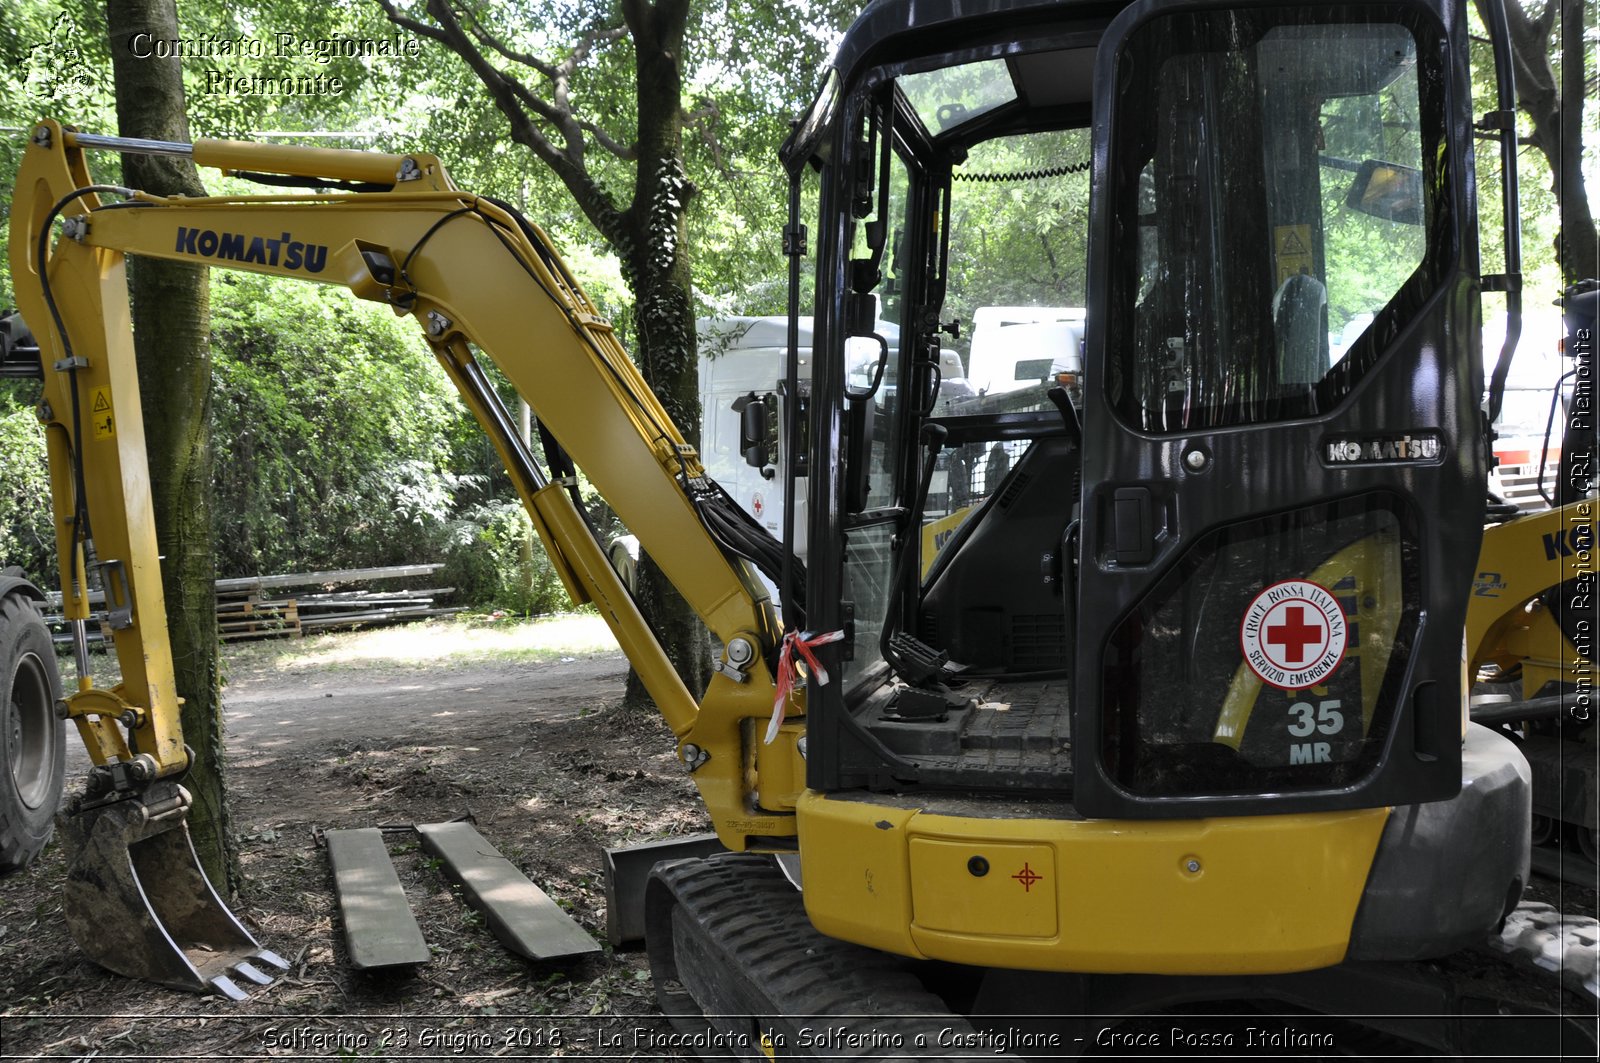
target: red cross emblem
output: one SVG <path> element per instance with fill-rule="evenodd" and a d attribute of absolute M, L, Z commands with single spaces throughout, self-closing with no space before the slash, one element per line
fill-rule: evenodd
<path fill-rule="evenodd" d="M 1010 877 L 1018 881 L 1024 886 L 1025 892 L 1031 892 L 1031 886 L 1037 882 L 1042 881 L 1044 877 L 1030 868 L 1029 863 L 1025 861 L 1024 866 L 1021 870 Z"/>
<path fill-rule="evenodd" d="M 1286 619 L 1284 623 L 1276 626 L 1269 625 L 1266 629 L 1266 641 L 1270 647 L 1283 647 L 1283 657 L 1286 663 L 1293 664 L 1303 663 L 1307 658 L 1306 647 L 1313 644 L 1320 646 L 1327 641 L 1327 626 L 1319 621 L 1307 622 L 1303 619 L 1307 609 L 1300 605 L 1290 605 L 1280 610 Z"/>
<path fill-rule="evenodd" d="M 1329 590 L 1309 581 L 1294 580 L 1277 583 L 1260 592 L 1247 606 L 1240 627 L 1241 652 L 1247 665 L 1264 683 L 1286 690 L 1300 690 L 1320 683 L 1341 664 L 1346 647 L 1347 625 L 1342 608 Z"/>

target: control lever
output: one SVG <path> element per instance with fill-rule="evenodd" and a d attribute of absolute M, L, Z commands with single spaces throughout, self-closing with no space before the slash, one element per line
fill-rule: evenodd
<path fill-rule="evenodd" d="M 884 658 L 901 678 L 913 683 L 933 681 L 926 668 L 917 668 L 914 658 L 924 655 L 908 653 L 908 649 L 924 650 L 929 655 L 937 653 L 900 630 L 904 601 L 914 573 L 913 561 L 917 553 L 915 547 L 937 459 L 948 435 L 945 425 L 930 422 L 923 425 L 921 435 L 926 451 L 920 477 L 908 511 L 904 535 L 900 543 L 890 584 L 890 602 L 880 640 L 880 649 Z"/>

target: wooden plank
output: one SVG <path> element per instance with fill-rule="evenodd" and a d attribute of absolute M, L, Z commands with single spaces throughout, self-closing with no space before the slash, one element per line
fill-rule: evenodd
<path fill-rule="evenodd" d="M 402 619 L 418 619 L 430 614 L 425 606 L 415 608 L 398 608 L 347 614 L 308 616 L 301 618 L 300 625 L 302 629 L 317 627 L 379 622 Z"/>
<path fill-rule="evenodd" d="M 424 608 L 432 605 L 433 597 L 394 596 L 379 597 L 336 601 L 308 601 L 301 603 L 301 608 L 322 613 L 339 610 L 350 611 L 378 608 Z"/>
<path fill-rule="evenodd" d="M 218 591 L 234 591 L 255 588 L 261 589 L 359 582 L 383 579 L 393 579 L 432 574 L 444 568 L 442 563 L 312 572 L 306 573 L 220 579 L 215 582 Z"/>
<path fill-rule="evenodd" d="M 557 903 L 535 885 L 466 822 L 417 825 L 425 849 L 443 861 L 444 872 L 461 885 L 471 906 L 483 912 L 492 931 L 510 950 L 529 959 L 544 960 L 582 955 L 600 951 L 600 944 L 564 912 Z"/>
<path fill-rule="evenodd" d="M 443 563 L 427 564 L 240 577 L 215 580 L 214 585 L 220 597 L 235 597 L 248 594 L 261 589 L 348 583 L 431 575 L 445 567 Z M 59 608 L 61 603 L 60 591 L 46 591 L 47 602 Z M 104 604 L 103 591 L 91 590 L 89 596 L 90 604 Z"/>
<path fill-rule="evenodd" d="M 343 925 L 352 966 L 360 970 L 427 963 L 432 956 L 412 913 L 391 861 L 381 831 L 375 828 L 326 831 L 328 858 L 332 866 Z"/>

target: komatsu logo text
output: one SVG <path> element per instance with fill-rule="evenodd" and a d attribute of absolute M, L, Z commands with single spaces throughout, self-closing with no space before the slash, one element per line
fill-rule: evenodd
<path fill-rule="evenodd" d="M 1331 464 L 1438 461 L 1442 451 L 1442 440 L 1436 433 L 1413 433 L 1404 435 L 1375 439 L 1338 439 L 1325 441 L 1325 460 Z"/>
<path fill-rule="evenodd" d="M 176 251 L 180 253 L 248 264 L 255 264 L 316 273 L 322 272 L 327 262 L 328 248 L 324 245 L 295 241 L 287 231 L 276 238 L 271 238 L 180 226 L 177 230 Z"/>

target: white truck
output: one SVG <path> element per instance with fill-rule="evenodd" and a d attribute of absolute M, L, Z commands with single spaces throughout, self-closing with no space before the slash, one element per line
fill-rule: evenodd
<path fill-rule="evenodd" d="M 783 477 L 788 457 L 779 431 L 781 404 L 787 401 L 784 384 L 788 321 L 783 316 L 732 316 L 698 318 L 700 399 L 703 408 L 699 455 L 709 475 L 775 537 L 781 538 L 784 518 Z M 634 590 L 639 547 L 637 538 L 626 534 L 611 541 L 609 557 L 630 590 Z M 960 357 L 948 349 L 941 354 L 942 394 L 970 395 Z M 863 344 L 850 350 L 852 385 L 864 387 L 870 379 L 880 352 L 875 344 Z M 799 318 L 799 375 L 802 400 L 809 390 L 811 373 L 812 317 Z M 796 553 L 806 557 L 804 495 L 801 491 L 795 516 Z M 876 328 L 888 345 L 891 361 L 899 350 L 899 326 L 880 320 Z M 886 379 L 880 404 L 893 392 L 893 382 Z M 777 588 L 767 585 L 776 601 Z"/>

